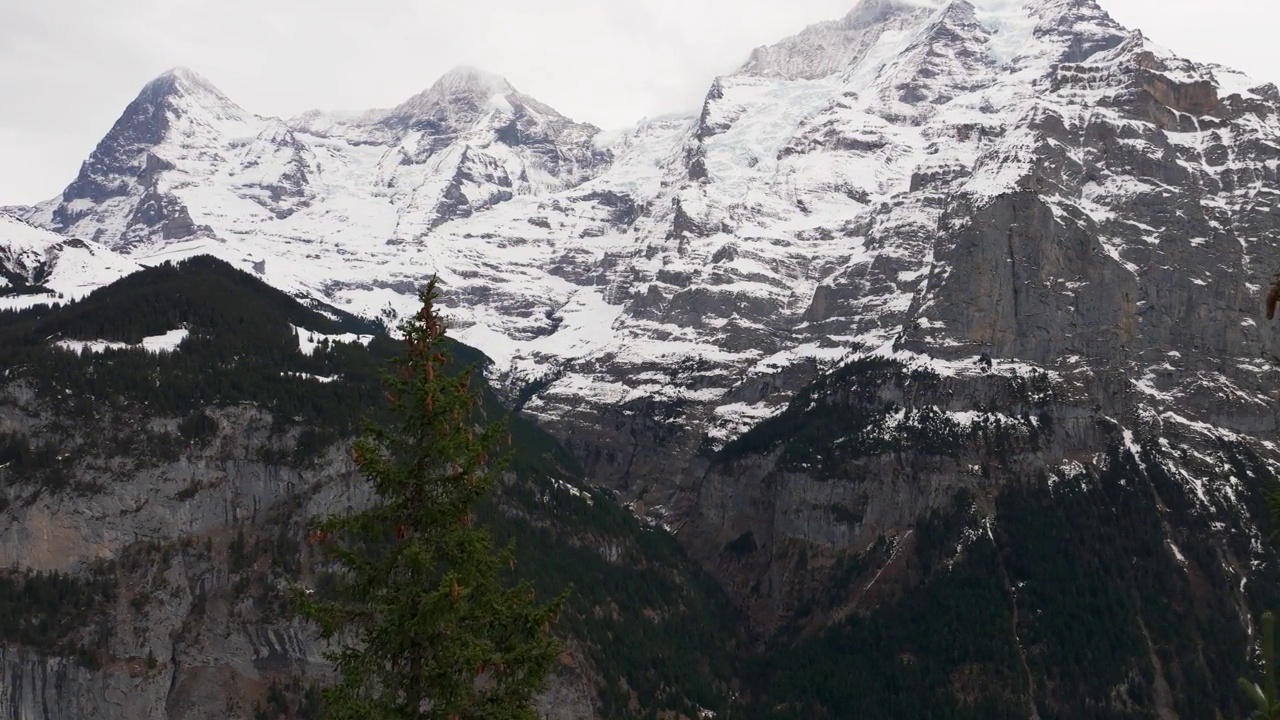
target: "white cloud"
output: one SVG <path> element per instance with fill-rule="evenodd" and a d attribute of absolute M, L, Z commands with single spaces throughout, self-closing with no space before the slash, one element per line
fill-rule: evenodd
<path fill-rule="evenodd" d="M 361 109 L 394 105 L 421 90 L 451 66 L 466 63 L 506 75 L 515 86 L 573 117 L 608 128 L 627 125 L 646 115 L 695 110 L 713 77 L 736 68 L 755 46 L 780 39 L 813 22 L 842 16 L 855 0 L 540 0 L 448 0 L 146 0 L 11 0 L 0 6 L 0 204 L 35 201 L 57 194 L 143 83 L 170 67 L 184 64 L 206 76 L 247 109 L 264 114 L 289 116 L 310 108 Z M 1143 29 L 1153 40 L 1195 59 L 1217 61 L 1240 68 L 1262 80 L 1280 80 L 1280 49 L 1268 36 L 1280 14 L 1257 0 L 1102 0 L 1120 22 Z"/>

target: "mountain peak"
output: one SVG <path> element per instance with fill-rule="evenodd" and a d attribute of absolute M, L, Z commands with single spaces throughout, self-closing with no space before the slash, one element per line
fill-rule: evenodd
<path fill-rule="evenodd" d="M 909 0 L 861 0 L 842 18 L 837 22 L 839 26 L 851 29 L 865 29 L 883 21 L 888 17 L 902 12 L 927 11 L 935 10 L 939 4 L 935 2 L 925 2 Z"/>
<path fill-rule="evenodd" d="M 900 39 L 914 37 L 940 22 L 977 22 L 995 37 L 986 52 L 1001 63 L 1022 55 L 1035 54 L 1044 62 L 1078 62 L 1095 52 L 1116 46 L 1128 33 L 1094 0 L 861 0 L 841 18 L 811 25 L 796 34 L 773 44 L 756 48 L 738 72 L 749 75 L 786 79 L 815 79 L 851 69 L 869 57 L 878 64 L 880 56 L 871 52 L 883 39 L 888 43 L 882 49 L 894 55 L 906 46 L 893 44 Z"/>
<path fill-rule="evenodd" d="M 432 89 L 438 89 L 444 92 L 473 91 L 480 91 L 492 95 L 504 95 L 516 91 L 505 77 L 468 65 L 458 65 L 451 69 L 443 75 L 433 84 Z"/>
<path fill-rule="evenodd" d="M 787 79 L 815 79 L 852 67 L 862 60 L 883 34 L 903 31 L 924 21 L 942 5 L 932 0 L 861 0 L 844 17 L 811 25 L 796 34 L 773 44 L 756 48 L 739 71 L 748 75 Z"/>
<path fill-rule="evenodd" d="M 213 146 L 221 141 L 221 135 L 230 124 L 240 131 L 240 125 L 256 118 L 236 104 L 205 78 L 185 67 L 174 67 L 151 80 L 128 105 L 82 166 L 77 178 L 64 190 L 60 203 L 52 212 L 51 223 L 55 227 L 63 230 L 78 220 L 81 213 L 71 208 L 76 201 L 102 202 L 109 198 L 127 196 L 140 185 L 151 186 L 157 174 L 171 165 L 155 152 L 156 148 L 172 138 L 181 138 L 179 144 L 188 147 L 198 144 Z"/>
<path fill-rule="evenodd" d="M 157 79 L 164 78 L 176 79 L 186 82 L 207 82 L 204 78 L 194 71 L 185 66 L 175 66 L 161 74 Z"/>
<path fill-rule="evenodd" d="M 140 93 L 140 97 L 155 100 L 177 96 L 198 98 L 216 105 L 239 109 L 220 89 L 207 79 L 194 71 L 182 66 L 177 66 L 166 71 L 148 83 Z"/>
<path fill-rule="evenodd" d="M 179 66 L 168 70 L 146 84 L 132 104 L 127 108 L 121 120 L 125 121 L 131 116 L 140 115 L 150 117 L 158 108 L 168 108 L 180 115 L 192 114 L 210 120 L 247 120 L 253 116 L 232 100 L 208 79 L 185 67 Z"/>
<path fill-rule="evenodd" d="M 461 65 L 453 68 L 440 77 L 426 90 L 416 95 L 390 111 L 386 117 L 395 122 L 414 121 L 428 118 L 443 119 L 461 113 L 469 117 L 490 106 L 494 97 L 504 98 L 518 91 L 503 77 L 471 66 Z"/>

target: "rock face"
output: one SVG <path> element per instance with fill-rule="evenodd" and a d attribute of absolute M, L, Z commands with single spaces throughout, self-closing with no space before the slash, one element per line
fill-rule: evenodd
<path fill-rule="evenodd" d="M 271 681 L 285 683 L 302 676 L 312 683 L 330 671 L 314 628 L 290 618 L 259 598 L 272 595 L 278 569 L 245 567 L 284 559 L 260 557 L 253 548 L 266 533 L 297 548 L 297 519 L 337 511 L 362 498 L 361 483 L 341 446 L 317 458 L 313 468 L 296 468 L 260 460 L 270 448 L 285 456 L 298 438 L 274 431 L 271 415 L 252 408 L 230 408 L 211 414 L 220 429 L 204 446 L 168 462 L 139 458 L 107 460 L 85 452 L 83 439 L 62 435 L 63 449 L 80 455 L 75 474 L 78 484 L 110 483 L 111 492 L 40 492 L 37 477 L 10 478 L 6 496 L 14 509 L 0 522 L 5 567 L 17 566 L 40 572 L 80 572 L 107 562 L 117 580 L 114 596 L 100 598 L 80 632 L 91 638 L 98 622 L 110 628 L 93 664 L 0 644 L 0 716 L 16 719 L 69 720 L 85 717 L 173 719 L 252 717 Z M 595 690 L 588 678 L 573 675 L 551 683 L 547 718 L 594 718 Z M 3 406 L 0 433 L 49 438 L 46 415 L 29 413 L 40 403 L 13 404 L 19 398 L 10 393 Z M 177 421 L 152 420 L 151 432 L 177 432 Z"/>

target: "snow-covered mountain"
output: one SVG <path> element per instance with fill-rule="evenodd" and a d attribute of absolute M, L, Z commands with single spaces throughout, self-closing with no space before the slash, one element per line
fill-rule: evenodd
<path fill-rule="evenodd" d="M 0 308 L 11 309 L 78 299 L 93 290 L 140 269 L 137 263 L 97 243 L 68 238 L 34 226 L 6 213 L 0 213 Z"/>
<path fill-rule="evenodd" d="M 148 83 L 101 142 L 62 195 L 29 213 L 43 224 L 64 233 L 98 240 L 112 247 L 137 251 L 195 237 L 215 239 L 256 234 L 254 228 L 265 223 L 274 237 L 323 241 L 344 228 L 374 242 L 398 239 L 417 241 L 439 223 L 468 215 L 519 194 L 551 191 L 577 185 L 607 164 L 610 155 L 592 144 L 597 128 L 573 122 L 510 86 L 504 79 L 461 66 L 446 74 L 427 90 L 391 110 L 367 112 L 353 119 L 313 112 L 288 121 L 249 114 L 197 73 L 178 67 Z"/>
<path fill-rule="evenodd" d="M 291 292 L 313 295 L 365 315 L 394 316 L 412 306 L 415 285 L 436 271 L 448 286 L 457 335 L 493 358 L 492 377 L 522 407 L 556 424 L 601 480 L 663 505 L 688 497 L 671 483 L 698 457 L 777 411 L 817 370 L 859 351 L 908 352 L 962 364 L 985 354 L 1024 366 L 1073 372 L 1108 366 L 1125 370 L 1149 403 L 1177 405 L 1179 418 L 1259 433 L 1276 426 L 1262 394 L 1275 372 L 1257 360 L 1272 336 L 1254 319 L 1259 279 L 1270 272 L 1280 135 L 1277 91 L 1227 69 L 1184 60 L 1114 22 L 1093 0 L 864 0 L 846 16 L 753 52 L 739 72 L 714 80 L 699 117 L 648 119 L 613 142 L 478 69 L 458 68 L 397 108 L 344 117 L 312 112 L 289 121 L 252 115 L 190 71 L 175 70 L 147 84 L 61 196 L 30 211 L 27 219 L 70 236 L 94 239 L 143 263 L 206 252 L 218 255 Z"/>
<path fill-rule="evenodd" d="M 801 649 L 764 669 L 754 700 L 797 716 L 1128 717 L 1142 707 L 1161 717 L 1229 717 L 1257 611 L 1280 598 L 1280 559 L 1264 540 L 1263 492 L 1280 484 L 1275 329 L 1261 317 L 1262 284 L 1275 272 L 1280 213 L 1280 91 L 1226 68 L 1181 58 L 1117 23 L 1093 0 L 864 0 L 847 15 L 753 52 L 739 71 L 713 80 L 698 116 L 651 118 L 618 135 L 573 122 L 494 75 L 460 67 L 396 108 L 346 115 L 313 112 L 288 120 L 254 116 L 190 71 L 175 70 L 146 85 L 61 197 L 18 212 L 27 221 L 86 242 L 97 257 L 144 265 L 209 252 L 299 297 L 311 296 L 362 315 L 394 318 L 413 307 L 418 284 L 439 272 L 458 338 L 490 355 L 493 384 L 562 439 L 595 482 L 618 490 L 635 511 L 667 526 L 734 597 L 757 636 L 798 640 Z M 44 270 L 10 251 L 6 267 L 29 284 Z"/>

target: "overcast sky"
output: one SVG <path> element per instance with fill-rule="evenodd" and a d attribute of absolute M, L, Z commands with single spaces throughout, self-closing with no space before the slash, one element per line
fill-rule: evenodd
<path fill-rule="evenodd" d="M 809 24 L 843 15 L 857 0 L 139 0 L 0 0 L 0 204 L 30 203 L 57 195 L 143 84 L 172 66 L 185 65 L 205 76 L 246 109 L 261 114 L 287 117 L 308 109 L 362 109 L 391 106 L 421 90 L 455 64 L 471 64 L 506 76 L 514 85 L 572 117 L 609 129 L 629 125 L 645 116 L 696 109 L 713 76 L 734 70 L 755 46 L 775 41 Z M 1193 59 L 1220 62 L 1244 70 L 1260 80 L 1280 82 L 1280 44 L 1274 38 L 1280 15 L 1273 0 L 1100 0 L 1120 23 L 1141 29 L 1155 41 Z"/>

